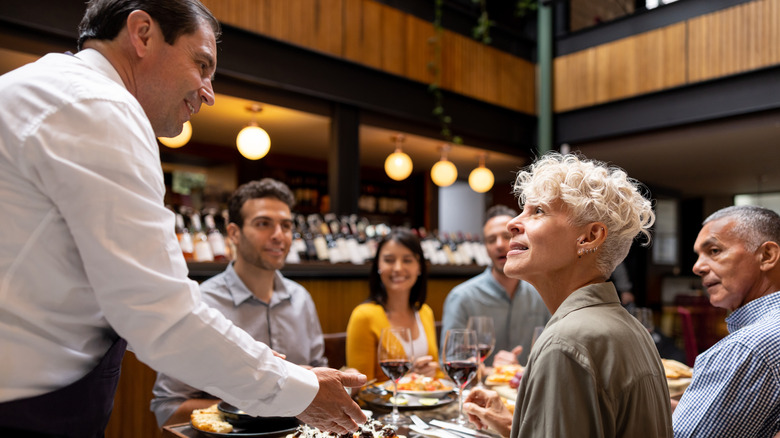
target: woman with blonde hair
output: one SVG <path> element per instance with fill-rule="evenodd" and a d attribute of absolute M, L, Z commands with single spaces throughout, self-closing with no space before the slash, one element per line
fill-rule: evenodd
<path fill-rule="evenodd" d="M 479 428 L 490 427 L 506 437 L 634 437 L 639 436 L 672 437 L 670 400 L 663 367 L 656 348 L 647 330 L 621 307 L 614 285 L 607 281 L 615 267 L 625 258 L 635 237 L 641 234 L 649 244 L 651 227 L 655 218 L 650 201 L 643 196 L 641 186 L 618 168 L 570 154 L 548 153 L 518 174 L 514 188 L 523 212 L 507 224 L 512 237 L 504 271 L 509 276 L 527 281 L 537 289 L 552 317 L 533 347 L 519 389 L 513 418 L 496 393 L 479 390 L 471 391 L 464 409 Z"/>

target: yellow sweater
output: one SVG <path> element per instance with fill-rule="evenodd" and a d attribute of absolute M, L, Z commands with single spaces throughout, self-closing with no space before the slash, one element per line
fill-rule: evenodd
<path fill-rule="evenodd" d="M 346 367 L 354 368 L 366 375 L 369 380 L 376 378 L 381 381 L 389 380 L 381 369 L 377 360 L 377 347 L 382 329 L 391 326 L 383 307 L 375 303 L 365 303 L 357 306 L 353 311 L 350 317 L 347 328 L 346 351 Z M 423 304 L 419 312 L 420 317 L 428 343 L 428 350 L 427 354 L 432 356 L 434 361 L 439 362 L 434 315 L 432 310 L 427 304 Z M 415 356 L 420 356 L 420 353 L 415 352 Z"/>

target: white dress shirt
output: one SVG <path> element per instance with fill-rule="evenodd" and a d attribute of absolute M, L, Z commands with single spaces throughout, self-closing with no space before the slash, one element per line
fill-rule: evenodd
<path fill-rule="evenodd" d="M 114 331 L 126 340 L 139 359 L 157 370 L 176 377 L 242 408 L 251 415 L 284 416 L 298 415 L 315 397 L 319 386 L 314 373 L 274 357 L 271 350 L 235 326 L 220 313 L 202 303 L 197 284 L 187 278 L 187 268 L 174 233 L 174 215 L 162 205 L 165 190 L 154 133 L 142 107 L 126 89 L 114 67 L 96 50 L 84 50 L 75 55 L 53 54 L 0 77 L 0 207 L 0 402 L 43 394 L 76 381 L 94 367 L 116 337 Z"/>

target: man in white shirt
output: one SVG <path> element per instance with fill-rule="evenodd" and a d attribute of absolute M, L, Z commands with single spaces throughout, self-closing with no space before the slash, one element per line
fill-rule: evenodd
<path fill-rule="evenodd" d="M 365 384 L 365 376 L 324 368 L 308 370 L 276 357 L 270 348 L 255 340 L 201 300 L 197 284 L 187 278 L 187 268 L 174 234 L 174 214 L 163 206 L 164 183 L 155 136 L 174 136 L 201 105 L 215 102 L 211 81 L 216 68 L 216 40 L 219 34 L 219 22 L 196 0 L 91 0 L 79 29 L 79 53 L 52 54 L 0 77 L 0 222 L 4 223 L 0 240 L 0 431 L 0 436 L 101 436 L 109 418 L 125 341 L 143 363 L 217 396 L 253 415 L 295 416 L 309 424 L 341 434 L 354 429 L 366 418 L 343 388 Z"/>
<path fill-rule="evenodd" d="M 284 354 L 288 361 L 308 368 L 328 366 L 328 361 L 324 354 L 324 340 L 315 305 L 310 295 L 303 286 L 283 276 L 280 272 L 292 244 L 293 219 L 291 209 L 295 202 L 294 196 L 286 184 L 270 178 L 265 178 L 241 185 L 232 195 L 228 202 L 229 220 L 226 229 L 228 237 L 235 247 L 235 261 L 227 266 L 225 271 L 200 284 L 204 302 L 218 310 L 239 327 L 277 352 Z M 214 404 L 216 400 L 212 395 L 184 383 L 164 373 L 159 372 L 153 389 L 154 397 L 150 405 L 160 425 L 188 422 L 192 410 L 205 408 Z"/>

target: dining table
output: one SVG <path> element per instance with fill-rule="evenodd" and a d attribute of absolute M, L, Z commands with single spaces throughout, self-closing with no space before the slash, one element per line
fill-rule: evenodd
<path fill-rule="evenodd" d="M 430 425 L 435 420 L 448 423 L 458 416 L 458 408 L 457 393 L 454 391 L 449 393 L 440 395 L 437 403 L 431 406 L 423 406 L 416 403 L 415 396 L 409 396 L 410 403 L 399 407 L 399 412 L 406 417 L 415 415 L 421 420 Z M 284 438 L 285 434 L 267 434 L 235 433 L 220 434 L 206 433 L 197 430 L 188 423 L 182 423 L 163 427 L 162 438 L 203 438 L 228 437 L 232 435 L 237 437 Z M 387 394 L 362 391 L 354 399 L 366 414 L 380 420 L 382 416 L 391 412 L 392 408 L 387 399 Z M 397 435 L 412 438 L 425 438 L 434 437 L 446 429 L 432 427 L 429 434 L 421 434 L 410 429 L 409 425 L 401 425 L 396 427 Z M 445 438 L 500 438 L 500 436 L 490 431 L 476 431 L 471 435 L 455 431 L 450 431 L 450 437 L 445 432 Z"/>

